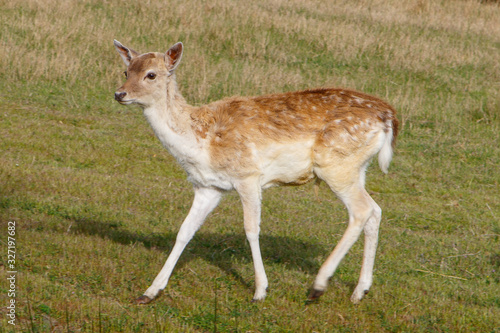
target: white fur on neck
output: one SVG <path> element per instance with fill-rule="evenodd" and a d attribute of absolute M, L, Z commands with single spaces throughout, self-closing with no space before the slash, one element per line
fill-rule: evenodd
<path fill-rule="evenodd" d="M 232 190 L 233 186 L 229 179 L 211 168 L 210 161 L 207 148 L 208 142 L 196 138 L 189 121 L 191 108 L 177 91 L 177 87 L 174 80 L 172 80 L 167 90 L 170 94 L 164 100 L 144 109 L 144 114 L 154 131 L 160 141 L 177 160 L 186 171 L 188 175 L 188 180 L 195 185 L 205 187 L 215 187 L 224 190 Z M 189 126 L 184 127 L 180 124 L 185 124 Z"/>

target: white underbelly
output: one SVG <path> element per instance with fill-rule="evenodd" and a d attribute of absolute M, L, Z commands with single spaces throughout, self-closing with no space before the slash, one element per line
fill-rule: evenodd
<path fill-rule="evenodd" d="M 313 144 L 313 140 L 290 143 L 273 143 L 262 149 L 257 154 L 260 159 L 260 165 L 262 174 L 260 183 L 262 188 L 266 188 L 277 185 L 298 185 L 306 183 L 314 178 L 311 149 Z"/>
<path fill-rule="evenodd" d="M 226 191 L 232 190 L 234 188 L 231 180 L 226 173 L 216 171 L 209 167 L 205 166 L 186 163 L 187 164 L 182 164 L 188 175 L 188 180 L 192 183 L 197 186 L 206 187 L 214 187 Z"/>

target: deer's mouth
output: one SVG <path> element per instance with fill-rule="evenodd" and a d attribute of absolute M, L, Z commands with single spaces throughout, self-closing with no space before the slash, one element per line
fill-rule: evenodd
<path fill-rule="evenodd" d="M 118 100 L 116 101 L 122 105 L 129 105 L 135 102 L 133 101 L 135 100 Z"/>
<path fill-rule="evenodd" d="M 116 92 L 114 96 L 115 100 L 121 104 L 123 105 L 127 105 L 131 104 L 136 100 L 132 99 L 127 99 L 128 96 L 126 92 Z"/>

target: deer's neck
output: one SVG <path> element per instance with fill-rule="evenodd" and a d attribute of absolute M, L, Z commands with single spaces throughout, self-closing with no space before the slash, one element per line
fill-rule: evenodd
<path fill-rule="evenodd" d="M 144 109 L 144 113 L 156 135 L 165 147 L 182 163 L 191 155 L 196 154 L 197 144 L 191 125 L 191 114 L 193 107 L 188 104 L 179 91 L 174 76 L 167 85 L 166 92 L 162 94 L 161 98 L 158 98 L 155 104 Z"/>

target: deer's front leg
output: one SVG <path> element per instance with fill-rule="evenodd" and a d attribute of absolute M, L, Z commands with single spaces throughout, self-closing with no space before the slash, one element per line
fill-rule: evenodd
<path fill-rule="evenodd" d="M 242 202 L 244 214 L 244 226 L 246 235 L 250 245 L 253 259 L 255 274 L 255 286 L 256 288 L 253 300 L 256 301 L 265 299 L 268 282 L 264 267 L 260 249 L 259 240 L 261 209 L 261 189 L 257 179 L 251 179 L 253 180 L 248 180 L 236 187 Z"/>
<path fill-rule="evenodd" d="M 165 288 L 173 270 L 179 258 L 185 247 L 192 238 L 196 232 L 201 226 L 207 216 L 218 204 L 222 195 L 219 190 L 208 188 L 195 188 L 195 194 L 192 206 L 177 235 L 175 244 L 164 266 L 151 285 L 142 296 L 137 299 L 135 303 L 142 304 L 146 304 L 153 300 L 161 290 Z"/>

